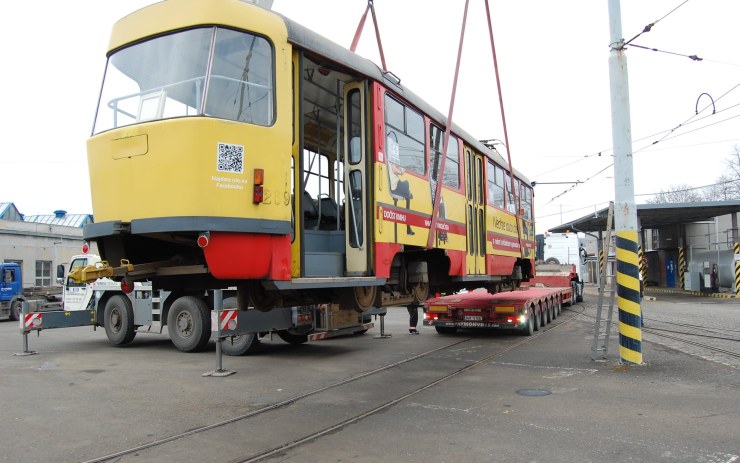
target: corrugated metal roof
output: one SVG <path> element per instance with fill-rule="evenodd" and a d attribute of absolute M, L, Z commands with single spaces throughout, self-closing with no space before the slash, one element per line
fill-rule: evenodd
<path fill-rule="evenodd" d="M 26 222 L 30 222 L 64 226 L 81 228 L 87 224 L 93 223 L 93 216 L 90 214 L 65 214 L 60 217 L 54 214 L 48 215 L 35 215 L 27 216 L 24 218 Z"/>

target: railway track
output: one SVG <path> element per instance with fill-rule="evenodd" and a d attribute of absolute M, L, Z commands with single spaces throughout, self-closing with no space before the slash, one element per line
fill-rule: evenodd
<path fill-rule="evenodd" d="M 393 375 L 401 365 L 408 371 L 421 372 L 422 382 L 409 389 L 400 388 L 389 395 L 391 387 L 379 394 L 384 399 L 358 410 L 354 410 L 350 416 L 325 423 L 316 422 L 309 432 L 296 432 L 289 439 L 290 433 L 286 433 L 286 438 L 267 444 L 263 443 L 261 448 L 242 452 L 241 456 L 236 456 L 228 461 L 241 462 L 256 462 L 269 458 L 318 439 L 325 435 L 336 432 L 352 424 L 389 409 L 409 398 L 443 383 L 525 344 L 530 343 L 572 320 L 576 317 L 561 316 L 554 322 L 530 337 L 513 336 L 506 338 L 492 338 L 505 343 L 493 342 L 481 346 L 481 337 L 466 337 L 437 348 L 403 359 L 308 392 L 302 393 L 286 399 L 222 421 L 193 429 L 144 444 L 131 447 L 89 460 L 83 463 L 121 462 L 130 456 L 138 462 L 159 460 L 160 452 L 172 459 L 172 447 L 179 448 L 197 446 L 196 442 L 200 442 L 216 436 L 243 435 L 245 429 L 260 429 L 259 421 L 265 419 L 282 420 L 292 415 L 289 409 L 300 406 L 308 406 L 312 398 L 321 403 L 334 401 L 332 394 L 347 393 L 347 388 L 360 389 L 353 383 L 364 382 L 390 384 L 381 378 L 385 375 Z M 478 357 L 461 359 L 467 363 L 460 368 L 460 351 L 465 351 L 467 356 Z M 433 379 L 428 377 L 431 370 L 438 374 Z"/>
<path fill-rule="evenodd" d="M 678 335 L 688 336 L 708 339 L 727 344 L 740 343 L 740 339 L 736 336 L 740 331 L 732 329 L 694 325 L 683 323 L 670 322 L 658 319 L 645 317 L 646 326 L 642 327 L 642 331 L 649 334 L 706 350 L 719 354 L 722 354 L 736 359 L 740 359 L 740 353 L 736 351 L 730 350 L 724 348 L 690 339 Z M 589 314 L 584 311 L 579 314 L 595 320 L 595 316 Z M 616 320 L 613 325 L 612 333 L 618 333 Z M 656 322 L 666 326 L 667 327 L 655 327 Z M 692 354 L 697 354 L 694 352 L 688 352 Z M 679 327 L 680 331 L 674 328 Z M 615 320 L 617 316 L 615 312 Z"/>

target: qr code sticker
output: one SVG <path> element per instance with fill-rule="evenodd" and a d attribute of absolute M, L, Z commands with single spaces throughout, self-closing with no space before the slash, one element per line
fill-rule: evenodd
<path fill-rule="evenodd" d="M 218 143 L 217 158 L 217 170 L 221 172 L 243 173 L 244 165 L 244 148 L 242 145 L 238 145 L 223 143 Z"/>

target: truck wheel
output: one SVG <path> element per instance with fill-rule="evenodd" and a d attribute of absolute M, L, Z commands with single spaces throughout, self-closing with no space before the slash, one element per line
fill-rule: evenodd
<path fill-rule="evenodd" d="M 544 310 L 545 314 L 545 320 L 547 324 L 551 323 L 553 319 L 552 315 L 551 306 L 548 300 L 545 300 L 542 304 L 542 309 Z"/>
<path fill-rule="evenodd" d="M 228 337 L 222 341 L 222 350 L 224 354 L 231 356 L 239 356 L 253 353 L 257 348 L 259 344 L 258 333 L 251 333 L 249 334 Z"/>
<path fill-rule="evenodd" d="M 580 295 L 577 290 L 580 288 L 582 289 L 582 285 L 578 283 L 577 282 L 575 287 L 576 291 L 576 295 L 575 298 L 576 302 L 580 303 L 583 302 L 583 295 L 581 291 Z"/>
<path fill-rule="evenodd" d="M 527 316 L 527 323 L 520 331 L 523 336 L 531 336 L 535 329 L 534 315 L 530 307 Z"/>
<path fill-rule="evenodd" d="M 9 317 L 11 321 L 16 321 L 20 320 L 22 308 L 21 305 L 22 302 L 19 300 L 15 300 L 11 302 L 10 309 Z"/>
<path fill-rule="evenodd" d="M 226 355 L 233 356 L 237 356 L 249 354 L 255 351 L 260 343 L 258 333 L 249 333 L 247 334 L 228 337 L 222 341 L 222 350 Z M 238 309 L 237 298 L 231 297 L 223 300 L 222 308 L 226 310 Z"/>
<path fill-rule="evenodd" d="M 177 349 L 184 352 L 195 352 L 203 349 L 210 339 L 210 320 L 208 307 L 204 301 L 194 296 L 184 296 L 177 299 L 170 308 L 167 319 L 168 331 L 171 340 Z"/>
<path fill-rule="evenodd" d="M 560 296 L 558 296 L 554 299 L 555 309 L 555 310 L 558 316 L 560 316 L 562 313 L 562 302 Z"/>
<path fill-rule="evenodd" d="M 534 304 L 531 304 L 529 310 L 529 314 L 533 324 L 533 330 L 535 331 L 539 331 L 540 327 L 540 316 L 536 311 Z"/>
<path fill-rule="evenodd" d="M 570 283 L 572 295 L 571 298 L 569 305 L 572 306 L 575 304 L 577 295 L 577 285 L 575 281 L 571 281 L 571 285 Z"/>
<path fill-rule="evenodd" d="M 554 300 L 552 299 L 548 299 L 547 303 L 551 314 L 551 319 L 554 320 L 556 319 L 558 315 Z"/>
<path fill-rule="evenodd" d="M 103 325 L 110 344 L 116 346 L 120 346 L 130 343 L 134 338 L 136 334 L 134 323 L 134 316 L 131 302 L 126 296 L 118 294 L 110 298 L 105 305 Z"/>
<path fill-rule="evenodd" d="M 280 330 L 276 332 L 280 338 L 284 341 L 288 343 L 293 345 L 297 345 L 305 343 L 308 341 L 308 334 L 296 334 L 292 333 L 287 330 Z"/>
<path fill-rule="evenodd" d="M 435 330 L 440 334 L 455 334 L 457 331 L 457 327 L 449 327 L 435 326 Z"/>

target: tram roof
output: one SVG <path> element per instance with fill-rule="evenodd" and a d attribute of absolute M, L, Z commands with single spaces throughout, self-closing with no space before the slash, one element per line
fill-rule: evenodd
<path fill-rule="evenodd" d="M 656 229 L 668 226 L 698 222 L 712 219 L 719 216 L 740 212 L 740 200 L 682 203 L 640 204 L 636 206 L 638 222 L 641 229 Z M 549 232 L 558 233 L 568 231 L 596 232 L 605 230 L 608 212 L 608 207 L 567 223 L 551 228 Z"/>
<path fill-rule="evenodd" d="M 442 124 L 447 124 L 447 117 L 424 100 L 394 79 L 392 74 L 382 71 L 374 62 L 355 53 L 281 14 L 275 13 L 283 18 L 288 32 L 288 39 L 292 44 L 329 60 L 379 82 L 392 89 L 420 110 Z M 508 166 L 508 163 L 498 151 L 492 150 L 486 146 L 453 122 L 452 127 L 455 134 L 463 138 L 465 142 L 503 166 Z M 529 185 L 531 183 L 524 174 L 516 169 L 514 169 L 515 176 Z"/>

